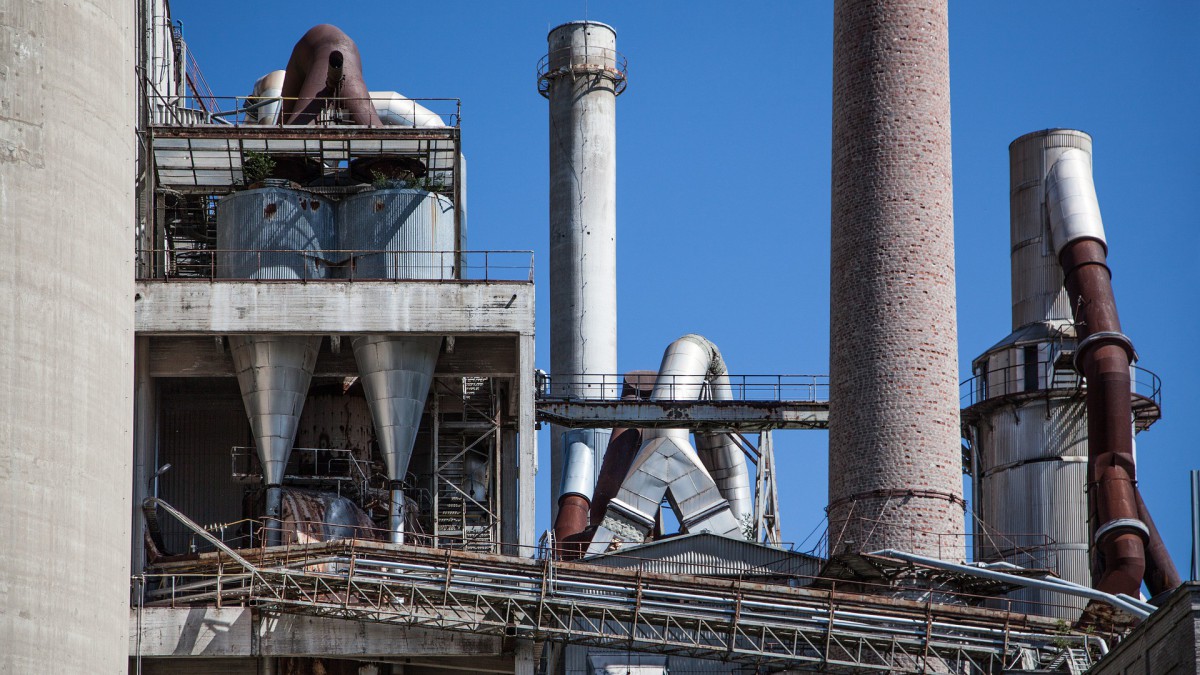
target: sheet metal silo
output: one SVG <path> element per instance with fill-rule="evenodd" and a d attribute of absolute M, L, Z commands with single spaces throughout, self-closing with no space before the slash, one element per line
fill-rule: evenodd
<path fill-rule="evenodd" d="M 320 279 L 329 277 L 330 250 L 338 248 L 334 209 L 331 202 L 316 194 L 279 185 L 270 186 L 237 192 L 224 197 L 217 203 L 217 277 L 231 279 Z"/>
<path fill-rule="evenodd" d="M 338 216 L 342 248 L 349 252 L 352 262 L 348 272 L 354 279 L 456 279 L 453 204 L 442 195 L 414 189 L 387 188 L 348 197 L 339 204 Z M 436 336 L 373 335 L 356 337 L 351 343 L 389 478 L 392 501 L 389 527 L 393 543 L 404 542 L 403 484 L 443 338 Z"/>
<path fill-rule="evenodd" d="M 402 188 L 390 188 L 367 192 L 345 198 L 338 205 L 338 216 L 340 248 L 347 252 L 351 262 L 346 274 L 353 278 L 372 279 L 455 279 L 456 246 L 454 240 L 454 205 L 446 196 L 421 190 Z"/>
<path fill-rule="evenodd" d="M 1012 333 L 974 360 L 970 406 L 964 410 L 965 431 L 975 459 L 975 558 L 983 560 L 1005 560 L 1022 566 L 1053 565 L 1064 579 L 1090 587 L 1088 512 L 1085 486 L 1087 478 L 1088 434 L 1084 393 L 1071 361 L 1078 337 L 1045 214 L 1045 176 L 1063 152 L 1073 148 L 1091 154 L 1091 137 L 1080 131 L 1055 129 L 1024 135 L 1010 145 L 1010 226 L 1012 285 Z M 1076 620 L 1087 600 L 1036 589 L 1022 589 L 1008 596 L 1020 601 L 1013 610 Z M 1052 539 L 1048 550 L 1039 548 Z"/>
<path fill-rule="evenodd" d="M 583 398 L 616 398 L 617 361 L 616 262 L 616 185 L 615 102 L 626 84 L 623 60 L 617 52 L 615 29 L 603 23 L 577 20 L 555 27 L 548 35 L 548 52 L 539 69 L 538 89 L 549 99 L 550 354 L 552 383 L 558 393 Z M 563 428 L 552 427 L 551 475 L 561 477 L 564 463 Z M 595 466 L 602 465 L 604 448 L 595 448 Z M 553 509 L 557 511 L 558 485 L 554 487 Z M 609 375 L 608 387 L 601 387 L 601 375 Z"/>

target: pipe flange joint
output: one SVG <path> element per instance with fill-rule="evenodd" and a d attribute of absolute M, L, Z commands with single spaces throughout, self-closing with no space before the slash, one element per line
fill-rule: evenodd
<path fill-rule="evenodd" d="M 1122 347 L 1126 351 L 1131 364 L 1137 362 L 1137 354 L 1130 338 L 1123 333 L 1116 331 L 1099 331 L 1089 335 L 1079 342 L 1072 358 L 1072 364 L 1077 373 L 1083 374 L 1079 363 L 1085 354 L 1095 348 L 1107 344 L 1115 344 Z"/>
<path fill-rule="evenodd" d="M 402 491 L 404 487 L 403 481 L 399 480 L 389 480 L 389 490 L 394 491 Z"/>
<path fill-rule="evenodd" d="M 1148 539 L 1150 535 L 1149 529 L 1145 523 L 1140 520 L 1131 518 L 1122 518 L 1109 521 L 1098 527 L 1093 537 L 1093 542 L 1098 544 L 1103 536 L 1115 530 L 1122 529 L 1130 529 L 1138 531 L 1144 539 Z"/>

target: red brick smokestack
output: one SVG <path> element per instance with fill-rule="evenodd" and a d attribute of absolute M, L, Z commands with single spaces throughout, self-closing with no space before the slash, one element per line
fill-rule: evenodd
<path fill-rule="evenodd" d="M 830 552 L 877 550 L 890 547 L 950 559 L 962 558 L 963 539 L 935 534 L 961 533 L 964 529 L 960 438 L 953 226 L 947 0 L 836 0 L 834 15 L 831 307 L 831 387 L 829 489 Z"/>

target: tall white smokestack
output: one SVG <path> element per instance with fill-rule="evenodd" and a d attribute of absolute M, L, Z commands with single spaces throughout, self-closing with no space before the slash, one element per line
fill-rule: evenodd
<path fill-rule="evenodd" d="M 603 23 L 580 21 L 560 25 L 548 34 L 548 50 L 539 79 L 539 89 L 549 100 L 550 219 L 551 373 L 557 393 L 586 398 L 616 397 L 615 377 L 608 387 L 600 386 L 600 375 L 617 373 L 616 258 L 615 234 L 616 214 L 615 99 L 625 85 L 624 62 L 616 51 L 615 29 Z M 562 476 L 563 455 L 562 428 L 552 428 L 552 476 Z M 596 448 L 595 467 L 601 466 L 604 448 Z M 557 510 L 558 485 L 552 502 Z"/>

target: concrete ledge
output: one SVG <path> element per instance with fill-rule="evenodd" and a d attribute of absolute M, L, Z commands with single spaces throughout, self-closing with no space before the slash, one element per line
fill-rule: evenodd
<path fill-rule="evenodd" d="M 402 333 L 440 335 L 478 333 L 534 334 L 534 285 L 526 282 L 472 282 L 370 281 L 345 282 L 241 281 L 138 281 L 135 291 L 135 328 L 140 335 L 190 335 L 253 333 Z"/>
<path fill-rule="evenodd" d="M 142 657 L 209 657 L 214 658 L 276 656 L 333 657 L 368 657 L 384 659 L 411 656 L 499 655 L 503 651 L 500 637 L 328 618 L 291 615 L 261 615 L 248 608 L 168 608 L 143 608 L 140 618 L 141 638 L 139 642 L 139 616 L 135 609 L 129 613 L 129 655 L 135 658 L 139 650 Z"/>
<path fill-rule="evenodd" d="M 1164 604 L 1088 672 L 1094 675 L 1141 675 L 1145 674 L 1200 675 L 1200 583 L 1189 582 L 1176 589 Z"/>

